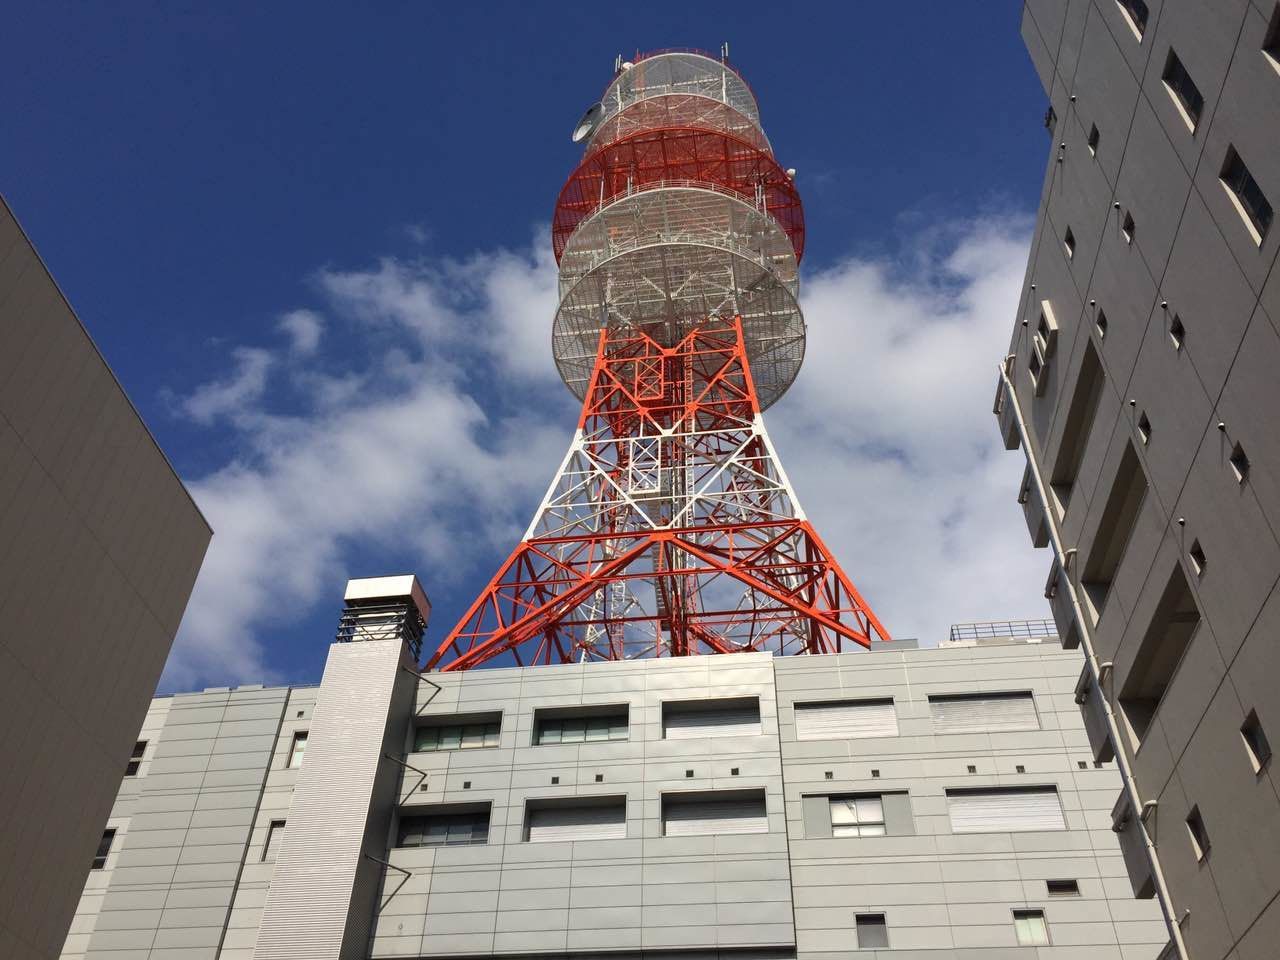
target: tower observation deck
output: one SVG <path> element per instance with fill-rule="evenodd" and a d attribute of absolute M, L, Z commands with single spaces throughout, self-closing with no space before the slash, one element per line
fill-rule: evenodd
<path fill-rule="evenodd" d="M 573 131 L 585 154 L 558 195 L 551 236 L 559 267 L 559 305 L 552 324 L 552 351 L 562 380 L 584 405 L 571 446 L 523 539 L 426 664 L 430 668 L 456 671 L 494 660 L 522 665 L 766 650 L 782 654 L 836 652 L 889 636 L 807 521 L 768 436 L 761 413 L 784 394 L 799 372 L 805 349 L 805 324 L 798 302 L 798 265 L 804 251 L 804 215 L 793 172 L 781 167 L 764 132 L 754 93 L 725 57 L 684 50 L 655 52 L 618 65 L 613 80 Z"/>

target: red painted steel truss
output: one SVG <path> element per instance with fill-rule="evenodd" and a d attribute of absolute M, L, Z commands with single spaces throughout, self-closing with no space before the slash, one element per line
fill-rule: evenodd
<path fill-rule="evenodd" d="M 740 319 L 711 318 L 670 347 L 634 329 L 612 329 L 603 333 L 575 439 L 527 534 L 428 662 L 426 667 L 456 671 L 497 659 L 522 665 L 750 651 L 829 653 L 889 637 L 802 513 L 766 432 L 746 359 Z"/>

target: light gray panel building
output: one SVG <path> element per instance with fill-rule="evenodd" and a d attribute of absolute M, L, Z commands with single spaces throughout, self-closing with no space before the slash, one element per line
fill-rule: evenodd
<path fill-rule="evenodd" d="M 123 771 L 151 763 L 137 738 L 211 535 L 208 527 L 5 203 L 0 200 L 0 625 L 1 806 L 11 826 L 0 837 L 0 957 L 52 959 L 58 955 Z"/>
<path fill-rule="evenodd" d="M 1081 657 L 1056 643 L 1052 623 L 1003 625 L 929 650 L 901 640 L 865 653 L 785 658 L 748 654 L 423 674 L 412 667 L 428 607 L 412 577 L 352 582 L 342 627 L 319 687 L 215 690 L 155 700 L 144 728 L 154 758 L 124 785 L 107 828 L 115 831 L 98 869 L 92 870 L 62 957 L 107 960 L 298 958 L 615 957 L 832 960 L 852 954 L 923 960 L 1034 957 L 1154 960 L 1168 939 L 1155 904 L 1132 899 L 1110 812 L 1119 784 L 1114 763 L 1094 758 L 1076 700 Z"/>
<path fill-rule="evenodd" d="M 1266 0 L 1027 0 L 1021 32 L 1049 99 L 1050 148 L 1040 209 L 1018 316 L 998 384 L 995 409 L 1007 448 L 1022 448 L 1029 463 L 1019 495 L 1033 542 L 1052 549 L 1046 588 L 1064 644 L 1083 647 L 1087 662 L 1078 693 L 1097 757 L 1117 755 L 1125 784 L 1113 811 L 1136 893 L 1162 903 L 1173 937 L 1169 953 L 1204 960 L 1271 960 L 1280 941 L 1280 799 L 1267 738 L 1280 730 L 1280 427 L 1280 232 L 1272 220 L 1280 195 L 1280 4 Z"/>

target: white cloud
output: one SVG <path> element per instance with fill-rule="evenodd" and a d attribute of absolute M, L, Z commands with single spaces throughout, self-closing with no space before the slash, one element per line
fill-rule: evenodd
<path fill-rule="evenodd" d="M 516 543 L 569 441 L 574 404 L 555 377 L 548 334 L 556 299 L 554 264 L 541 237 L 534 253 L 495 252 L 461 261 L 383 259 L 367 270 L 326 271 L 317 276 L 330 320 L 323 350 L 281 356 L 243 347 L 232 376 L 197 389 L 182 406 L 203 424 L 232 409 L 243 448 L 238 459 L 188 485 L 215 529 L 214 539 L 166 673 L 166 686 L 270 679 L 262 642 L 274 624 L 295 620 L 323 601 L 329 605 L 348 570 L 343 560 L 357 548 L 364 557 L 414 545 L 429 592 L 447 592 Z M 953 225 L 890 261 L 852 258 L 806 279 L 804 298 L 810 338 L 806 363 L 796 384 L 766 419 L 807 513 L 891 632 L 937 643 L 952 621 L 1045 615 L 1041 588 L 1048 557 L 1031 553 L 1015 500 L 1021 460 L 1003 451 L 989 410 L 997 362 L 1003 352 L 1025 262 L 1028 225 L 1022 221 L 986 220 Z M 272 413 L 262 404 L 264 376 L 272 363 L 290 364 L 291 415 Z M 338 356 L 339 375 L 325 369 L 325 352 Z"/>
<path fill-rule="evenodd" d="M 292 351 L 303 356 L 308 356 L 314 353 L 319 345 L 323 329 L 323 321 L 318 314 L 310 310 L 298 309 L 285 314 L 278 323 L 278 328 L 289 337 Z"/>
<path fill-rule="evenodd" d="M 232 352 L 237 368 L 227 378 L 210 382 L 199 387 L 181 402 L 182 411 L 198 423 L 208 425 L 221 416 L 233 416 L 242 412 L 261 397 L 266 387 L 268 372 L 274 360 L 270 352 L 259 348 L 239 347 Z"/>

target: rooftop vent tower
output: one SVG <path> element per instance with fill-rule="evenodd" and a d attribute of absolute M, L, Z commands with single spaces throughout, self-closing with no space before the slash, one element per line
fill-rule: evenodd
<path fill-rule="evenodd" d="M 805 223 L 793 171 L 781 167 L 761 126 L 754 94 L 726 57 L 681 50 L 656 52 L 617 64 L 616 76 L 572 132 L 586 153 L 558 196 L 553 222 L 553 244 L 560 268 L 560 302 L 552 327 L 553 352 L 562 379 L 584 405 L 570 449 L 522 541 L 427 662 L 429 668 L 458 671 L 498 658 L 523 665 L 765 650 L 777 653 L 829 653 L 889 637 L 806 518 L 769 439 L 760 413 L 780 398 L 797 375 L 804 354 L 805 324 L 796 297 Z"/>

